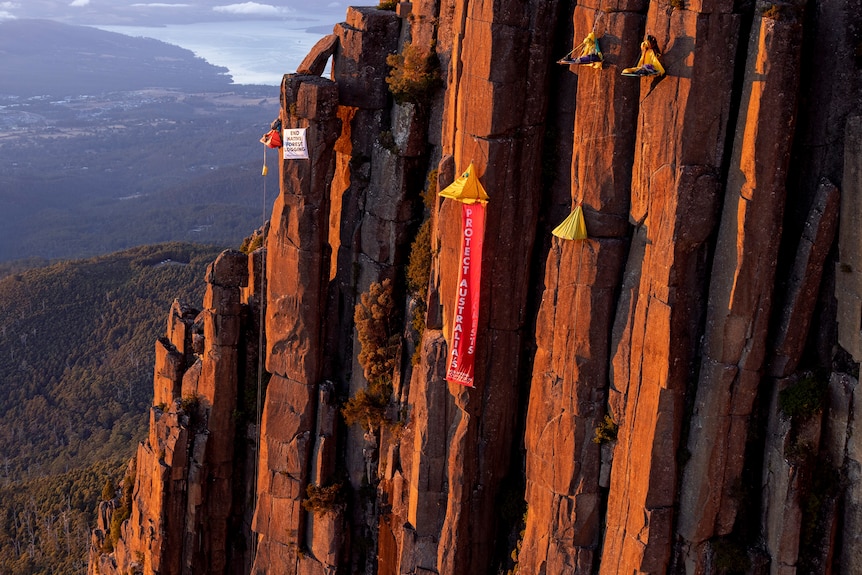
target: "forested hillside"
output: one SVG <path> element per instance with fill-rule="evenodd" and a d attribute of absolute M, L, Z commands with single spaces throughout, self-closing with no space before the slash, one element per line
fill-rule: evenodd
<path fill-rule="evenodd" d="M 0 415 L 5 423 L 0 428 L 0 573 L 82 573 L 85 565 L 86 526 L 92 523 L 95 506 L 108 477 L 116 477 L 146 428 L 146 412 L 152 396 L 153 344 L 164 328 L 167 310 L 174 298 L 193 303 L 202 301 L 205 269 L 220 250 L 210 246 L 173 243 L 137 248 L 93 259 L 62 263 L 0 279 Z"/>

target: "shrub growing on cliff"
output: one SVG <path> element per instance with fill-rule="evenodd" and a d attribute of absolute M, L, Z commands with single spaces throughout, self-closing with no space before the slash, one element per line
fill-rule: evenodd
<path fill-rule="evenodd" d="M 342 413 L 348 426 L 357 424 L 367 431 L 373 431 L 380 428 L 386 421 L 385 413 L 392 390 L 391 383 L 377 381 L 369 384 L 367 388 L 361 389 L 351 398 L 345 404 L 342 409 Z"/>
<path fill-rule="evenodd" d="M 439 170 L 435 169 L 428 173 L 426 180 L 426 186 L 422 193 L 422 197 L 424 205 L 428 210 L 432 210 L 434 208 L 436 201 L 438 185 L 437 179 Z"/>
<path fill-rule="evenodd" d="M 402 103 L 424 104 L 431 92 L 437 88 L 440 82 L 439 67 L 433 45 L 426 50 L 416 47 L 409 43 L 405 43 L 401 54 L 392 54 L 387 57 L 387 63 L 391 69 L 386 81 L 396 102 Z"/>
<path fill-rule="evenodd" d="M 412 244 L 407 271 L 407 285 L 416 300 L 416 304 L 413 310 L 412 327 L 416 334 L 416 341 L 420 343 L 426 326 L 425 321 L 427 309 L 425 298 L 428 292 L 433 251 L 432 244 L 432 230 L 430 217 L 420 225 Z M 428 174 L 425 188 L 422 193 L 423 204 L 428 212 L 434 209 L 437 191 L 437 169 Z M 417 345 L 412 358 L 413 365 L 418 365 L 421 360 L 421 345 Z"/>
<path fill-rule="evenodd" d="M 101 498 L 102 501 L 108 501 L 112 500 L 115 496 L 116 492 L 115 487 L 113 482 L 110 478 L 107 479 L 102 491 Z"/>
<path fill-rule="evenodd" d="M 780 391 L 778 398 L 779 409 L 787 416 L 798 421 L 804 421 L 822 410 L 826 392 L 826 383 L 812 374 L 809 374 Z"/>
<path fill-rule="evenodd" d="M 131 465 L 123 479 L 122 490 L 122 495 L 120 501 L 120 505 L 113 510 L 111 517 L 110 528 L 110 532 L 104 543 L 106 549 L 113 550 L 120 536 L 122 523 L 131 516 L 132 498 L 134 487 L 134 480 L 136 471 L 136 463 L 134 459 Z"/>
<path fill-rule="evenodd" d="M 381 0 L 377 7 L 378 9 L 395 11 L 397 4 L 397 0 Z"/>
<path fill-rule="evenodd" d="M 395 310 L 391 280 L 387 279 L 382 283 L 373 282 L 366 293 L 361 295 L 359 304 L 355 306 L 354 319 L 361 348 L 358 358 L 366 380 L 373 382 L 381 378 L 391 380 L 392 374 L 396 366 L 396 356 L 399 346 L 398 323 Z"/>
<path fill-rule="evenodd" d="M 382 131 L 378 136 L 378 142 L 382 148 L 386 149 L 391 153 L 397 155 L 401 152 L 398 147 L 393 134 L 390 130 Z"/>
<path fill-rule="evenodd" d="M 407 271 L 407 279 L 408 289 L 418 298 L 423 299 L 427 293 L 429 281 L 431 265 L 431 222 L 429 218 L 420 227 L 412 244 Z"/>
<path fill-rule="evenodd" d="M 412 244 L 407 271 L 407 282 L 408 288 L 416 300 L 411 325 L 417 336 L 417 341 L 421 341 L 425 326 L 426 305 L 425 300 L 428 290 L 431 265 L 431 220 L 427 219 L 421 225 Z M 416 350 L 412 359 L 413 365 L 418 365 L 421 346 L 417 345 Z"/>
<path fill-rule="evenodd" d="M 308 512 L 321 515 L 336 508 L 341 502 L 342 496 L 342 487 L 341 483 L 336 483 L 329 486 L 322 486 L 310 483 L 306 489 L 306 497 L 302 503 L 303 508 Z"/>
<path fill-rule="evenodd" d="M 196 411 L 199 405 L 199 396 L 192 394 L 190 394 L 183 397 L 180 402 L 180 407 L 184 412 L 190 413 Z"/>
<path fill-rule="evenodd" d="M 342 413 L 348 425 L 358 424 L 370 431 L 382 425 L 385 420 L 385 409 L 392 391 L 392 376 L 397 364 L 397 355 L 400 343 L 398 332 L 399 324 L 392 295 L 393 290 L 391 282 L 388 278 L 382 283 L 373 282 L 366 293 L 361 295 L 360 300 L 355 309 L 354 320 L 361 349 L 358 358 L 365 378 L 370 384 L 347 401 L 342 409 Z"/>
<path fill-rule="evenodd" d="M 593 442 L 597 444 L 602 444 L 616 441 L 618 432 L 618 426 L 610 415 L 606 414 L 599 426 L 596 427 Z"/>
<path fill-rule="evenodd" d="M 264 238 L 263 233 L 254 233 L 244 239 L 240 247 L 240 251 L 244 253 L 249 254 L 253 252 L 259 248 L 263 246 Z"/>

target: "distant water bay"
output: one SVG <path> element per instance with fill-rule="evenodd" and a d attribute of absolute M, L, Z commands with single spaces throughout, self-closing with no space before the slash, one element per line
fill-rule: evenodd
<path fill-rule="evenodd" d="M 235 84 L 280 85 L 283 74 L 294 72 L 303 59 L 318 40 L 332 31 L 334 24 L 344 19 L 330 14 L 324 15 L 298 14 L 293 18 L 281 20 L 221 22 L 169 25 L 158 27 L 130 26 L 95 26 L 100 29 L 135 37 L 139 36 L 152 38 L 185 48 L 214 65 L 226 67 Z"/>

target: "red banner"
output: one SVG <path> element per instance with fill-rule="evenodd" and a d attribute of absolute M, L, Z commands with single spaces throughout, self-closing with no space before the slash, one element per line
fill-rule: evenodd
<path fill-rule="evenodd" d="M 459 274 L 446 380 L 473 387 L 476 345 L 479 310 L 482 250 L 485 220 L 485 206 L 480 203 L 462 204 L 462 229 Z"/>

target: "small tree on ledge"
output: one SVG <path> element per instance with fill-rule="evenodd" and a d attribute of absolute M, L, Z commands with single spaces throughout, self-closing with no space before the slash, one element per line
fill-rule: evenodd
<path fill-rule="evenodd" d="M 400 344 L 398 329 L 399 324 L 395 312 L 391 281 L 387 279 L 382 283 L 372 283 L 367 293 L 361 295 L 360 302 L 355 307 L 354 320 L 361 349 L 358 358 L 365 378 L 370 384 L 347 401 L 342 409 L 342 413 L 348 425 L 359 424 L 367 431 L 373 431 L 385 423 L 385 410 L 392 392 L 392 377 L 397 364 L 397 354 Z"/>
<path fill-rule="evenodd" d="M 390 54 L 387 58 L 387 63 L 391 69 L 386 81 L 395 101 L 401 104 L 407 102 L 419 105 L 424 104 L 430 95 L 440 84 L 440 74 L 433 43 L 426 51 L 409 43 L 405 43 L 401 54 Z"/>

